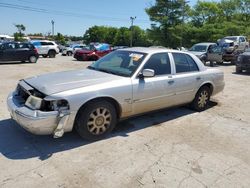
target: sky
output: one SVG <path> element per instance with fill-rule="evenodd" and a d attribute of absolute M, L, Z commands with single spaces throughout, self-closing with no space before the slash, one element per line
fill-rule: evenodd
<path fill-rule="evenodd" d="M 145 8 L 150 7 L 150 5 L 154 4 L 155 0 L 76 0 L 72 1 L 68 0 L 6 0 L 0 0 L 0 16 L 1 20 L 0 29 L 0 34 L 5 34 L 12 35 L 16 30 L 14 24 L 23 24 L 26 28 L 25 33 L 39 33 L 46 34 L 52 31 L 52 26 L 51 21 L 54 20 L 55 24 L 55 33 L 59 32 L 66 35 L 82 36 L 87 29 L 92 26 L 97 25 L 120 27 L 122 26 L 129 27 L 131 23 L 130 21 L 130 17 L 136 17 L 134 23 L 144 29 L 150 28 L 150 21 L 148 16 L 145 12 Z M 190 0 L 191 5 L 196 3 L 196 0 Z"/>

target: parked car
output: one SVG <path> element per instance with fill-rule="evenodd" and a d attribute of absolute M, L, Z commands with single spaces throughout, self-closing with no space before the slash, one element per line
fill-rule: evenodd
<path fill-rule="evenodd" d="M 236 62 L 236 73 L 241 73 L 243 70 L 250 71 L 250 48 L 249 48 L 245 50 L 245 52 L 239 55 Z"/>
<path fill-rule="evenodd" d="M 66 132 L 70 132 L 75 128 L 78 133 L 85 139 L 96 140 L 104 137 L 114 128 L 118 121 L 133 116 L 144 113 L 169 107 L 182 105 L 190 103 L 193 108 L 198 111 L 202 111 L 207 108 L 211 96 L 216 94 L 223 90 L 224 86 L 224 75 L 222 71 L 217 69 L 207 69 L 195 55 L 185 52 L 174 50 L 155 48 L 128 48 L 114 51 L 90 65 L 87 69 L 64 72 L 52 73 L 21 80 L 18 84 L 16 90 L 8 96 L 7 103 L 12 118 L 28 131 L 35 134 L 52 134 L 56 137 L 60 137 Z"/>
<path fill-rule="evenodd" d="M 227 36 L 222 39 L 218 40 L 219 47 L 220 46 L 221 46 L 223 50 L 222 59 L 225 61 L 230 61 L 233 63 L 237 60 L 237 56 L 241 53 L 242 53 L 249 47 L 249 43 L 246 38 L 247 37 L 241 36 Z"/>
<path fill-rule="evenodd" d="M 74 54 L 74 58 L 78 60 L 79 61 L 96 61 L 102 57 L 113 51 L 109 45 L 107 44 L 101 44 L 97 43 L 99 44 L 91 44 L 88 46 L 87 46 L 80 50 L 76 50 Z"/>
<path fill-rule="evenodd" d="M 0 62 L 9 61 L 18 61 L 23 62 L 28 61 L 31 63 L 36 63 L 39 56 L 37 50 L 32 44 L 28 43 L 7 42 L 6 42 L 1 44 L 0 45 Z"/>
<path fill-rule="evenodd" d="M 32 44 L 37 48 L 38 52 L 38 54 L 43 56 L 44 58 L 49 57 L 51 58 L 55 58 L 56 54 L 60 53 L 59 52 L 59 48 L 57 44 L 53 41 L 50 41 L 45 40 L 41 41 L 31 41 Z"/>
<path fill-rule="evenodd" d="M 68 47 L 66 47 L 66 48 L 62 50 L 62 55 L 64 56 L 68 55 L 66 56 L 72 56 L 76 50 L 79 50 L 87 46 L 83 44 L 74 44 L 76 45 L 72 45 Z"/>
<path fill-rule="evenodd" d="M 205 42 L 207 43 L 199 43 L 192 46 L 188 51 L 189 52 L 195 55 L 202 61 L 205 66 L 207 61 L 211 62 L 210 63 L 212 66 L 214 61 L 218 63 L 222 63 L 223 62 L 222 57 L 222 53 L 220 49 L 216 43 L 211 43 Z"/>

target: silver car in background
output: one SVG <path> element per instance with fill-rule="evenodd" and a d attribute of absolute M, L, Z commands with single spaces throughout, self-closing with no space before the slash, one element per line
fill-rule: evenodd
<path fill-rule="evenodd" d="M 18 84 L 16 90 L 9 95 L 7 101 L 8 107 L 12 117 L 15 120 L 24 128 L 32 133 L 45 135 L 52 134 L 56 137 L 61 137 L 66 132 L 70 132 L 74 127 L 84 139 L 95 140 L 100 139 L 106 136 L 115 126 L 118 121 L 136 115 L 152 111 L 174 106 L 189 104 L 197 111 L 202 111 L 206 109 L 210 100 L 210 96 L 218 93 L 223 90 L 225 84 L 223 72 L 219 70 L 206 68 L 196 56 L 190 53 L 173 50 L 156 48 L 128 48 L 114 51 L 95 62 L 86 69 L 63 72 L 52 73 L 22 80 Z"/>

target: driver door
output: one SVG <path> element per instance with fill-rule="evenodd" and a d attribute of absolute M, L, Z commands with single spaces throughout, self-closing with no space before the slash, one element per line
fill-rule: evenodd
<path fill-rule="evenodd" d="M 145 69 L 151 69 L 155 71 L 155 76 L 153 77 L 141 78 L 137 77 L 132 80 L 133 92 L 133 104 L 132 106 L 134 114 L 138 114 L 159 109 L 164 108 L 170 106 L 174 104 L 175 86 L 174 80 L 173 80 L 171 72 L 171 67 L 169 58 L 168 53 L 158 53 L 151 56 L 144 66 L 142 70 Z"/>

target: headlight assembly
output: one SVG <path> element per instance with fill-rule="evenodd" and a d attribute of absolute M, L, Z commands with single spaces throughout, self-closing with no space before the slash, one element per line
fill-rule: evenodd
<path fill-rule="evenodd" d="M 45 98 L 42 103 L 42 105 L 41 110 L 46 111 L 58 111 L 69 110 L 69 104 L 67 100 L 63 99 L 59 99 L 47 98 L 47 99 Z"/>
<path fill-rule="evenodd" d="M 37 110 L 41 108 L 42 100 L 41 98 L 34 96 L 30 95 L 26 101 L 25 104 L 26 106 L 32 109 Z"/>

